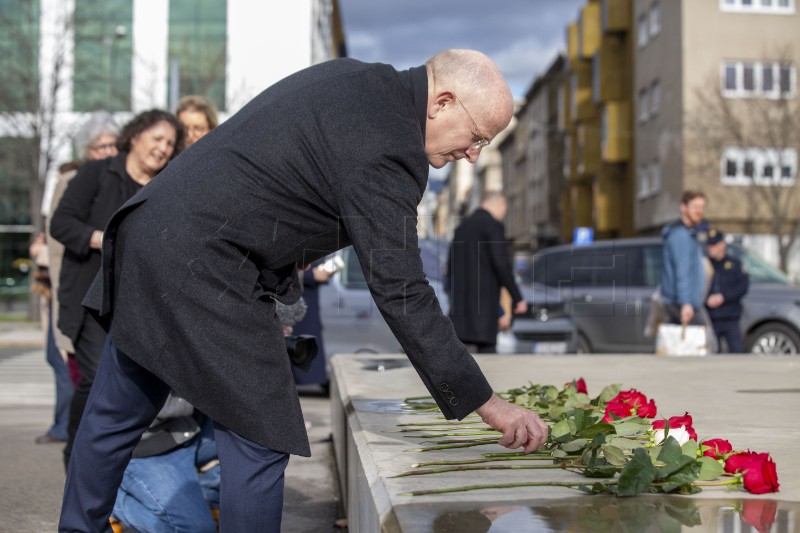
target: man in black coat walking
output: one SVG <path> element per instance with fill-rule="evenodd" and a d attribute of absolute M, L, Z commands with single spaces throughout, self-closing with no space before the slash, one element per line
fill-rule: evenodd
<path fill-rule="evenodd" d="M 171 389 L 212 419 L 224 480 L 220 496 L 220 526 L 223 531 L 279 531 L 283 496 L 283 476 L 289 454 L 309 455 L 308 440 L 280 325 L 275 316 L 275 300 L 290 304 L 299 298 L 298 269 L 352 243 L 376 304 L 446 418 L 462 418 L 474 411 L 503 434 L 499 444 L 532 452 L 546 441 L 547 426 L 532 412 L 500 399 L 454 332 L 423 272 L 416 236 L 417 206 L 426 187 L 429 165 L 439 168 L 460 158 L 475 162 L 482 148 L 510 123 L 514 98 L 497 66 L 481 52 L 453 49 L 433 56 L 425 65 L 400 72 L 388 65 L 339 59 L 304 69 L 265 90 L 237 113 L 183 152 L 154 180 L 115 214 L 105 230 L 102 270 L 84 301 L 111 328 L 99 371 L 79 430 L 67 478 L 59 531 L 104 531 L 117 488 L 135 442 L 157 413 Z"/>
<path fill-rule="evenodd" d="M 507 209 L 507 201 L 502 193 L 492 191 L 484 194 L 480 208 L 463 220 L 456 230 L 451 245 L 448 264 L 449 272 L 447 288 L 450 299 L 450 317 L 453 322 L 457 336 L 468 348 L 478 353 L 495 353 L 500 304 L 500 288 L 505 287 L 512 297 L 513 312 L 517 314 L 527 312 L 527 305 L 515 281 L 503 224 Z"/>

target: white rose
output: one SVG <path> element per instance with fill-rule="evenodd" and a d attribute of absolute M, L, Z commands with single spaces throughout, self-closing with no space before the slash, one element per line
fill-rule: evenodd
<path fill-rule="evenodd" d="M 669 436 L 674 438 L 681 446 L 690 440 L 690 435 L 684 424 L 678 428 L 669 428 Z M 661 444 L 664 440 L 665 436 L 665 429 L 659 429 L 654 431 L 654 443 L 657 445 Z"/>

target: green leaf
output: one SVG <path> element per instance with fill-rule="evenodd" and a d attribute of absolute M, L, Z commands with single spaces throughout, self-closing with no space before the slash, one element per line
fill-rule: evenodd
<path fill-rule="evenodd" d="M 633 439 L 615 437 L 608 440 L 608 444 L 616 447 L 621 449 L 630 451 L 637 448 L 643 447 L 645 445 L 643 443 L 637 440 Z"/>
<path fill-rule="evenodd" d="M 598 399 L 601 404 L 605 404 L 619 394 L 621 388 L 621 384 L 613 384 L 607 386 L 603 389 L 598 397 Z"/>
<path fill-rule="evenodd" d="M 629 436 L 644 432 L 649 425 L 645 426 L 642 423 L 635 420 L 627 420 L 623 421 L 615 422 L 612 424 L 617 435 L 622 436 Z"/>
<path fill-rule="evenodd" d="M 614 427 L 610 424 L 601 422 L 587 427 L 581 430 L 577 434 L 578 436 L 584 438 L 593 438 L 597 435 L 604 434 L 602 435 L 614 433 Z"/>
<path fill-rule="evenodd" d="M 656 479 L 663 480 L 677 472 L 688 464 L 695 462 L 696 456 L 691 457 L 683 455 L 681 447 L 674 437 L 668 437 L 661 447 L 657 460 L 665 465 L 657 469 L 657 475 Z"/>
<path fill-rule="evenodd" d="M 685 463 L 680 468 L 665 479 L 666 484 L 660 488 L 665 492 L 672 492 L 685 487 L 690 487 L 693 482 L 697 480 L 701 469 L 699 462 L 695 459 L 684 456 Z"/>
<path fill-rule="evenodd" d="M 552 426 L 551 431 L 551 436 L 555 439 L 567 435 L 571 435 L 570 425 L 567 419 L 563 419 L 558 422 Z"/>
<path fill-rule="evenodd" d="M 699 444 L 696 440 L 690 439 L 685 443 L 681 446 L 683 454 L 694 458 L 698 457 Z"/>
<path fill-rule="evenodd" d="M 561 444 L 561 449 L 565 452 L 569 453 L 573 453 L 578 451 L 584 448 L 589 442 L 588 440 L 579 438 L 568 442 L 562 445 Z"/>
<path fill-rule="evenodd" d="M 649 489 L 651 484 L 656 479 L 656 470 L 648 454 L 643 448 L 634 450 L 634 456 L 623 469 L 620 475 L 618 485 L 618 495 L 624 497 L 637 495 Z"/>
<path fill-rule="evenodd" d="M 562 418 L 569 410 L 564 406 L 554 405 L 549 408 L 548 413 L 549 418 L 553 420 L 558 420 Z"/>
<path fill-rule="evenodd" d="M 559 448 L 555 449 L 551 452 L 552 457 L 557 458 L 562 458 L 567 457 L 568 453 Z"/>
<path fill-rule="evenodd" d="M 601 447 L 604 456 L 609 463 L 613 465 L 619 466 L 623 466 L 627 464 L 628 460 L 625 456 L 623 450 L 614 446 L 607 444 Z"/>
<path fill-rule="evenodd" d="M 716 479 L 724 473 L 724 467 L 719 461 L 711 457 L 703 456 L 697 460 L 700 463 L 701 467 L 698 480 L 703 481 L 708 481 Z"/>
<path fill-rule="evenodd" d="M 590 478 L 610 478 L 615 476 L 618 470 L 618 468 L 612 465 L 606 464 L 600 464 L 593 467 L 588 467 L 584 469 L 583 475 Z"/>

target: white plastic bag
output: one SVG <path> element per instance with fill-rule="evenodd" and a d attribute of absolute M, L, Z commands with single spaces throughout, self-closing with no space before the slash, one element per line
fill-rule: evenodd
<path fill-rule="evenodd" d="M 656 354 L 668 356 L 703 356 L 709 353 L 708 343 L 707 339 L 705 326 L 695 325 L 662 324 L 658 326 L 656 338 Z"/>

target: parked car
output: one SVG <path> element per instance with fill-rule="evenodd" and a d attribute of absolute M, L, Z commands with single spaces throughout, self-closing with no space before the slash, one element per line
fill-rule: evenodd
<path fill-rule="evenodd" d="M 563 302 L 563 311 L 558 307 L 558 313 L 571 319 L 577 331 L 577 353 L 654 353 L 654 339 L 644 335 L 652 294 L 660 282 L 663 262 L 661 238 L 653 237 L 597 241 L 585 246 L 562 245 L 542 250 L 534 258 L 532 264 L 532 279 L 546 293 L 539 302 Z M 743 301 L 743 315 L 741 322 L 746 352 L 793 354 L 800 352 L 800 288 L 793 286 L 783 274 L 737 245 L 729 244 L 728 253 L 741 259 L 750 277 L 750 289 Z M 526 325 L 519 319 L 514 328 L 523 329 Z"/>
<path fill-rule="evenodd" d="M 335 253 L 343 259 L 344 267 L 332 276 L 327 284 L 321 286 L 319 291 L 320 301 L 320 313 L 323 326 L 323 338 L 326 352 L 329 356 L 338 353 L 402 353 L 403 351 L 379 311 L 368 289 L 365 277 L 355 252 L 351 246 Z M 429 282 L 436 293 L 445 314 L 448 310 L 448 300 L 443 290 L 442 279 L 448 250 L 446 241 L 420 239 L 419 244 L 423 267 Z"/>
<path fill-rule="evenodd" d="M 520 289 L 529 306 L 528 312 L 524 315 L 515 316 L 512 325 L 512 332 L 516 339 L 515 352 L 520 353 L 551 354 L 576 353 L 578 335 L 576 326 L 567 313 L 565 301 L 553 294 L 547 287 L 537 283 L 527 284 L 520 282 Z"/>

